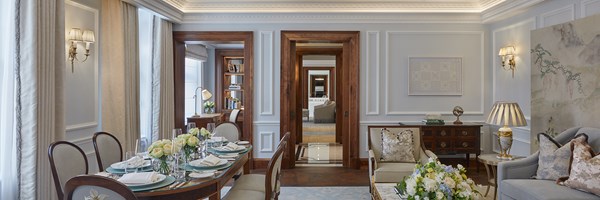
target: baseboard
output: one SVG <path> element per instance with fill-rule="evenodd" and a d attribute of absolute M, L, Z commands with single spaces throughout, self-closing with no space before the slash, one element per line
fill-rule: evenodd
<path fill-rule="evenodd" d="M 258 169 L 262 169 L 266 170 L 270 161 L 270 158 L 253 158 L 253 168 L 254 170 Z"/>

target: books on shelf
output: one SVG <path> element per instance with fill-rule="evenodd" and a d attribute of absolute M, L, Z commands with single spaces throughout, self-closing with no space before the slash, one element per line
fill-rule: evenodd
<path fill-rule="evenodd" d="M 232 90 L 241 90 L 241 85 L 234 84 L 230 84 L 232 85 L 229 85 L 229 89 Z"/>

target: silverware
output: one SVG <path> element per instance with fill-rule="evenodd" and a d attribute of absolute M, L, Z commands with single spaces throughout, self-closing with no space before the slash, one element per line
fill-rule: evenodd
<path fill-rule="evenodd" d="M 175 181 L 175 182 L 171 184 L 168 188 L 170 189 L 174 189 L 176 185 L 180 184 L 182 182 L 178 181 Z"/>
<path fill-rule="evenodd" d="M 189 181 L 186 181 L 182 182 L 173 188 L 176 189 L 177 189 L 187 184 L 188 182 Z"/>

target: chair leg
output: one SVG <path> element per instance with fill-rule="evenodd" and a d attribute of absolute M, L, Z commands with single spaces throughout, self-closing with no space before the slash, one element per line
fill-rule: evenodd
<path fill-rule="evenodd" d="M 490 186 L 488 183 L 486 191 L 484 198 L 485 196 L 486 198 L 489 192 Z"/>
<path fill-rule="evenodd" d="M 497 196 L 497 187 L 495 187 L 494 192 L 494 200 L 496 200 Z"/>

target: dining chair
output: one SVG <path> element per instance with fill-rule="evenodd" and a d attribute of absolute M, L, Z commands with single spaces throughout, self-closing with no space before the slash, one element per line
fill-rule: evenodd
<path fill-rule="evenodd" d="M 48 155 L 52 174 L 58 198 L 62 200 L 64 196 L 63 189 L 66 182 L 73 177 L 83 174 L 88 174 L 88 162 L 85 154 L 81 148 L 72 143 L 65 141 L 58 141 L 49 145 L 48 151 Z"/>
<path fill-rule="evenodd" d="M 103 171 L 109 166 L 113 163 L 120 162 L 123 158 L 122 147 L 120 143 L 116 137 L 109 133 L 105 132 L 96 132 L 92 138 L 98 165 L 99 171 Z"/>
<path fill-rule="evenodd" d="M 225 200 L 273 200 L 278 199 L 280 188 L 281 166 L 284 151 L 287 142 L 282 140 L 269 163 L 267 170 L 266 175 L 260 174 L 251 174 L 243 175 L 236 181 L 234 185 L 223 198 Z M 258 184 L 263 183 L 265 184 Z"/>
<path fill-rule="evenodd" d="M 239 116 L 239 114 L 241 110 L 239 109 L 233 109 L 230 114 L 229 119 L 230 122 L 236 123 Z"/>
<path fill-rule="evenodd" d="M 113 179 L 100 176 L 92 175 L 80 175 L 72 178 L 67 181 L 65 187 L 65 200 L 96 199 L 103 199 L 101 198 L 93 198 L 104 196 L 108 199 L 115 200 L 133 200 L 137 199 L 134 193 L 125 185 Z"/>
<path fill-rule="evenodd" d="M 240 137 L 240 130 L 236 123 L 230 122 L 223 122 L 216 127 L 214 131 L 215 133 L 214 137 L 215 136 L 225 137 L 228 141 L 233 142 L 238 141 Z"/>

